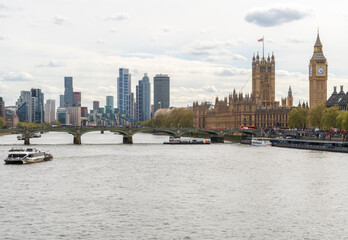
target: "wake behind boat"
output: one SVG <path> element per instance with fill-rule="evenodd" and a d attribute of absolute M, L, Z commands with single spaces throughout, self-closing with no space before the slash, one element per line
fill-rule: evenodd
<path fill-rule="evenodd" d="M 53 158 L 52 154 L 47 153 L 43 152 L 40 151 L 35 148 L 29 148 L 25 149 L 21 148 L 13 148 L 9 150 L 9 152 L 8 156 L 4 159 L 6 165 L 7 164 L 23 164 L 34 163 L 39 162 L 52 160 Z"/>
<path fill-rule="evenodd" d="M 185 139 L 170 137 L 168 142 L 164 142 L 163 144 L 210 144 L 210 140 L 206 139 Z"/>

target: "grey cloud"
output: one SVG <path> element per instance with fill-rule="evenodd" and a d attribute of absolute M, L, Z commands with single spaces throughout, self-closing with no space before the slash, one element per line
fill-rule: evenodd
<path fill-rule="evenodd" d="M 53 67 L 51 68 L 56 67 L 61 67 L 64 65 L 60 63 L 58 63 L 58 62 L 54 60 L 50 60 L 47 64 L 40 64 L 35 66 L 38 67 Z"/>
<path fill-rule="evenodd" d="M 164 32 L 170 32 L 171 30 L 171 28 L 167 26 L 164 26 L 160 29 Z"/>
<path fill-rule="evenodd" d="M 102 39 L 99 39 L 95 42 L 98 44 L 105 44 L 106 42 L 106 41 Z"/>
<path fill-rule="evenodd" d="M 30 81 L 34 80 L 34 77 L 30 74 L 26 72 L 9 72 L 7 73 L 2 75 L 2 80 L 7 81 L 20 81 L 18 82 L 25 81 Z"/>
<path fill-rule="evenodd" d="M 69 22 L 69 20 L 61 16 L 55 16 L 53 20 L 53 23 L 57 25 L 63 25 Z"/>
<path fill-rule="evenodd" d="M 213 86 L 206 86 L 208 87 L 204 87 L 201 89 L 205 92 L 210 93 L 216 93 L 217 91 L 217 89 Z"/>
<path fill-rule="evenodd" d="M 253 23 L 260 26 L 266 27 L 270 27 L 279 25 L 293 21 L 302 19 L 310 15 L 310 12 L 307 10 L 301 10 L 297 8 L 293 7 L 272 7 L 270 8 L 264 8 L 256 9 L 246 15 L 245 20 L 250 23 Z"/>
<path fill-rule="evenodd" d="M 0 35 L 0 41 L 3 40 L 5 40 L 5 37 Z"/>
<path fill-rule="evenodd" d="M 129 14 L 127 13 L 118 13 L 114 15 L 106 18 L 106 20 L 117 21 L 122 21 L 129 20 L 130 18 Z"/>
<path fill-rule="evenodd" d="M 250 70 L 245 69 L 229 68 L 230 69 L 224 68 L 226 69 L 223 69 L 214 73 L 216 74 L 214 75 L 219 76 L 233 76 L 242 75 L 246 75 L 250 74 Z"/>

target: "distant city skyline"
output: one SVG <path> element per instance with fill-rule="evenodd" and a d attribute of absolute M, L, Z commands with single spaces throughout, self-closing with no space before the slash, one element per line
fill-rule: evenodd
<path fill-rule="evenodd" d="M 115 82 L 118 68 L 128 68 L 133 78 L 131 91 L 135 93 L 135 85 L 145 71 L 151 78 L 161 72 L 171 76 L 171 98 L 177 107 L 191 105 L 193 101 L 213 101 L 216 96 L 222 97 L 231 93 L 234 88 L 245 93 L 251 92 L 251 69 L 253 53 L 262 53 L 262 44 L 256 41 L 264 36 L 265 42 L 265 55 L 274 53 L 276 57 L 275 76 L 277 82 L 276 101 L 286 94 L 289 85 L 293 85 L 294 103 L 309 100 L 308 65 L 318 25 L 320 30 L 325 56 L 330 64 L 328 82 L 328 96 L 335 86 L 346 85 L 348 73 L 344 59 L 348 48 L 348 35 L 343 31 L 348 25 L 345 3 L 341 2 L 339 7 L 335 4 L 328 4 L 323 1 L 304 1 L 295 0 L 290 3 L 266 0 L 261 2 L 254 0 L 240 2 L 237 7 L 232 1 L 205 2 L 199 3 L 179 1 L 173 2 L 151 0 L 147 1 L 117 2 L 88 0 L 84 1 L 85 12 L 78 11 L 81 2 L 71 2 L 68 9 L 58 0 L 44 2 L 3 0 L 0 9 L 0 24 L 2 28 L 0 35 L 0 47 L 2 64 L 0 72 L 1 94 L 7 106 L 14 105 L 22 89 L 40 88 L 48 99 L 55 99 L 58 104 L 64 87 L 61 79 L 65 76 L 74 76 L 74 90 L 83 94 L 82 105 L 91 108 L 93 100 L 99 100 L 102 106 L 107 95 L 117 97 Z M 232 26 L 227 29 L 226 23 Z"/>

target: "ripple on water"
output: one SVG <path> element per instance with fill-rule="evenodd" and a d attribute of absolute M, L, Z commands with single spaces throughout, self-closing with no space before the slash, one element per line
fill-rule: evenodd
<path fill-rule="evenodd" d="M 134 135 L 134 141 L 139 143 L 131 146 L 119 144 L 123 138 L 109 133 L 104 134 L 92 133 L 82 136 L 82 146 L 71 145 L 70 134 L 44 134 L 34 147 L 53 153 L 54 161 L 22 166 L 0 165 L 0 229 L 5 239 L 217 239 L 345 239 L 348 235 L 346 224 L 348 220 L 348 162 L 345 154 L 327 153 L 266 147 L 258 148 L 236 144 L 219 144 L 207 146 L 170 146 L 160 144 L 169 137 L 140 134 Z M 0 151 L 4 157 L 12 144 L 19 144 L 14 136 L 0 136 Z"/>

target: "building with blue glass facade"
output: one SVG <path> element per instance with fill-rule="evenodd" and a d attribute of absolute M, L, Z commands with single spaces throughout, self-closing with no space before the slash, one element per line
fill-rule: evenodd
<path fill-rule="evenodd" d="M 64 77 L 64 89 L 65 87 L 64 94 L 64 107 L 72 107 L 73 105 L 73 77 Z"/>
<path fill-rule="evenodd" d="M 129 74 L 129 70 L 124 68 L 120 68 L 119 71 L 119 76 L 117 79 L 117 106 L 122 113 L 124 111 L 129 115 L 131 109 L 130 105 L 131 91 L 131 74 Z"/>
<path fill-rule="evenodd" d="M 150 87 L 151 89 L 149 77 L 145 73 L 144 76 L 141 81 L 140 79 L 137 86 L 136 87 L 136 121 L 146 121 L 150 119 L 151 119 L 151 105 L 150 100 L 151 98 L 151 94 Z"/>
<path fill-rule="evenodd" d="M 168 75 L 164 74 L 157 74 L 154 78 L 154 111 L 155 113 L 158 109 L 165 108 L 169 108 L 170 104 L 170 79 Z"/>

